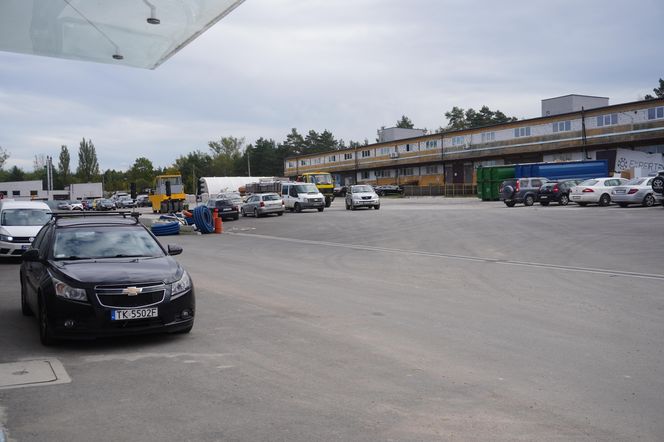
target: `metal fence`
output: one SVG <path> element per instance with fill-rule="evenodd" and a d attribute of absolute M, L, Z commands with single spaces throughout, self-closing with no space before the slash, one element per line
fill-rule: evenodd
<path fill-rule="evenodd" d="M 449 184 L 440 186 L 439 185 L 421 186 L 403 186 L 404 190 L 403 196 L 445 196 L 449 197 L 462 196 L 477 196 L 477 186 L 474 184 Z"/>

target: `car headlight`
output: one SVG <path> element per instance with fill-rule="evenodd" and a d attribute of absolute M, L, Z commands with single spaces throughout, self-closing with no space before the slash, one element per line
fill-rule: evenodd
<path fill-rule="evenodd" d="M 55 293 L 58 296 L 67 299 L 77 301 L 87 302 L 88 298 L 85 289 L 75 288 L 70 286 L 56 278 L 51 276 L 54 287 Z"/>
<path fill-rule="evenodd" d="M 191 280 L 187 272 L 184 270 L 182 277 L 171 285 L 171 300 L 179 297 L 183 295 L 190 290 L 192 285 Z"/>
<path fill-rule="evenodd" d="M 5 235 L 1 235 L 0 233 L 0 241 L 9 242 L 13 242 L 13 237 L 11 236 Z"/>

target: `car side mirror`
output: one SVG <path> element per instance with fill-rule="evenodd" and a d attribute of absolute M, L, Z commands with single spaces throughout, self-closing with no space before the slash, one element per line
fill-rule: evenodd
<path fill-rule="evenodd" d="M 170 245 L 170 244 L 167 246 L 168 250 L 168 254 L 171 256 L 178 255 L 182 253 L 183 249 L 181 246 L 175 245 Z"/>
<path fill-rule="evenodd" d="M 39 250 L 35 249 L 30 249 L 28 250 L 22 254 L 22 259 L 23 261 L 32 262 L 36 262 L 40 260 Z"/>

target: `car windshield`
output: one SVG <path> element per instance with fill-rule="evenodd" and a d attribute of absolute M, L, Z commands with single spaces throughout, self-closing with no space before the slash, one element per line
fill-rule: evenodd
<path fill-rule="evenodd" d="M 1 220 L 0 224 L 3 226 L 43 226 L 50 218 L 50 214 L 48 210 L 44 209 L 32 209 L 25 208 L 21 209 L 6 209 L 2 211 Z"/>
<path fill-rule="evenodd" d="M 143 227 L 125 226 L 115 227 L 93 226 L 65 228 L 57 230 L 53 250 L 54 258 L 58 260 L 127 257 L 157 257 L 164 256 L 164 252 L 149 233 Z"/>
<path fill-rule="evenodd" d="M 295 186 L 297 192 L 300 193 L 318 193 L 318 190 L 316 186 L 312 184 L 300 184 Z"/>
<path fill-rule="evenodd" d="M 277 194 L 267 194 L 269 195 L 264 195 L 263 198 L 264 201 L 274 201 L 280 199 Z"/>
<path fill-rule="evenodd" d="M 597 184 L 598 182 L 598 180 L 592 179 L 588 179 L 590 180 L 586 180 L 580 183 L 579 186 L 593 186 Z"/>
<path fill-rule="evenodd" d="M 355 186 L 353 187 L 353 191 L 354 193 L 369 192 L 373 192 L 373 188 L 371 186 L 367 185 L 362 185 L 364 186 Z"/>
<path fill-rule="evenodd" d="M 648 178 L 635 178 L 624 183 L 624 185 L 640 185 L 644 183 L 647 179 Z"/>
<path fill-rule="evenodd" d="M 332 184 L 332 179 L 330 174 L 317 174 L 311 176 L 311 180 L 313 183 L 322 184 Z"/>

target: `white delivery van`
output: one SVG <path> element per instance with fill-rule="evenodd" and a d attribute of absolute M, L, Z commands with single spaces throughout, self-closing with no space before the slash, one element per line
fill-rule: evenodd
<path fill-rule="evenodd" d="M 284 203 L 286 209 L 292 212 L 300 212 L 304 209 L 316 209 L 321 213 L 325 207 L 325 198 L 319 191 L 315 184 L 298 182 L 288 182 L 282 184 L 281 192 Z"/>
<path fill-rule="evenodd" d="M 24 251 L 28 249 L 34 238 L 40 230 L 51 219 L 51 209 L 46 203 L 37 201 L 0 201 L 0 258 L 9 257 L 16 257 L 22 255 Z"/>

